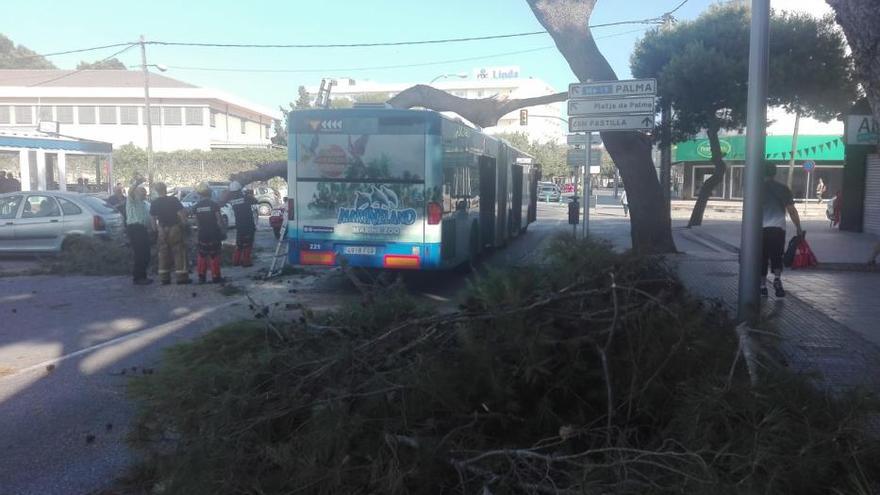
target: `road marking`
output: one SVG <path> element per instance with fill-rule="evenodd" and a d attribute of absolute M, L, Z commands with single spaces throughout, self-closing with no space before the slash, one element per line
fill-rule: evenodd
<path fill-rule="evenodd" d="M 245 299 L 240 298 L 222 304 L 202 309 L 180 318 L 118 337 L 102 343 L 91 346 L 30 366 L 18 370 L 14 372 L 0 376 L 0 381 L 31 372 L 40 370 L 45 371 L 47 366 L 54 365 L 75 357 L 128 341 L 151 332 L 160 332 L 176 327 L 182 327 L 196 321 L 204 316 L 213 312 L 233 305 Z"/>

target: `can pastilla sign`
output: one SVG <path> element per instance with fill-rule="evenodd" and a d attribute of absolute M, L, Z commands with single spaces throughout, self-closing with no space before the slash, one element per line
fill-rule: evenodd
<path fill-rule="evenodd" d="M 583 83 L 574 83 L 569 85 L 568 111 L 569 115 L 569 132 L 646 131 L 654 130 L 655 122 L 655 96 L 657 89 L 656 79 L 642 79 L 640 80 L 606 81 Z"/>

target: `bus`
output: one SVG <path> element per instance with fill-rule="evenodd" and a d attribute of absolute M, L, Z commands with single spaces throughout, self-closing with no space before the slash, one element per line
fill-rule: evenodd
<path fill-rule="evenodd" d="M 385 269 L 444 270 L 477 259 L 484 250 L 501 247 L 523 232 L 535 220 L 537 173 L 532 157 L 498 139 L 434 111 L 381 108 L 317 109 L 291 112 L 289 117 L 288 178 L 291 187 L 288 204 L 288 255 L 290 264 L 363 267 Z"/>

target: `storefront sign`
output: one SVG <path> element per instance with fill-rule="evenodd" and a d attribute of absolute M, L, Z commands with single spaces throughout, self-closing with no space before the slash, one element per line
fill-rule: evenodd
<path fill-rule="evenodd" d="M 486 67 L 473 69 L 473 75 L 474 79 L 481 80 L 514 79 L 519 78 L 520 70 L 520 66 L 508 66 L 504 67 Z"/>
<path fill-rule="evenodd" d="M 699 143 L 697 147 L 697 152 L 700 156 L 711 159 L 712 155 L 711 150 L 711 146 L 709 140 L 706 140 Z M 722 153 L 722 157 L 727 156 L 732 148 L 730 142 L 729 142 L 720 138 L 719 143 Z"/>
<path fill-rule="evenodd" d="M 880 143 L 880 123 L 870 115 L 849 115 L 847 118 L 846 133 L 846 142 L 850 145 L 871 145 Z"/>

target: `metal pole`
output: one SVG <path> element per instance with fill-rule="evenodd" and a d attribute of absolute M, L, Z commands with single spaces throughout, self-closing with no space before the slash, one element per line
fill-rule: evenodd
<path fill-rule="evenodd" d="M 584 217 L 582 231 L 582 237 L 587 238 L 589 231 L 589 210 L 590 188 L 590 173 L 593 136 L 593 132 L 586 132 L 586 144 L 585 149 L 587 154 L 586 157 L 586 163 L 583 176 L 584 177 L 583 192 Z"/>
<path fill-rule="evenodd" d="M 152 126 L 151 117 L 151 108 L 149 90 L 149 74 L 146 57 L 145 44 L 145 39 L 143 35 L 140 36 L 140 43 L 142 63 L 142 68 L 144 76 L 144 92 L 145 106 L 144 121 L 147 133 L 147 168 L 148 182 L 151 188 L 154 180 L 153 161 Z"/>
<path fill-rule="evenodd" d="M 763 166 L 765 154 L 766 124 L 766 111 L 769 64 L 769 22 L 770 0 L 752 0 L 751 17 L 747 112 L 747 139 L 746 162 L 744 174 L 744 196 L 743 205 L 738 308 L 737 319 L 741 322 L 754 322 L 760 314 L 760 297 L 759 293 L 762 244 L 762 198 Z"/>
<path fill-rule="evenodd" d="M 792 188 L 793 180 L 793 175 L 795 163 L 795 155 L 797 150 L 797 146 L 799 130 L 800 114 L 799 109 L 796 113 L 795 118 L 794 129 L 792 137 L 791 154 L 789 165 L 787 180 L 787 185 L 790 190 Z"/>
<path fill-rule="evenodd" d="M 804 204 L 804 214 L 806 217 L 807 211 L 807 207 L 809 203 L 809 193 L 812 187 L 812 181 L 811 179 L 812 173 L 811 169 L 810 171 L 807 171 L 807 185 L 805 193 Z"/>

